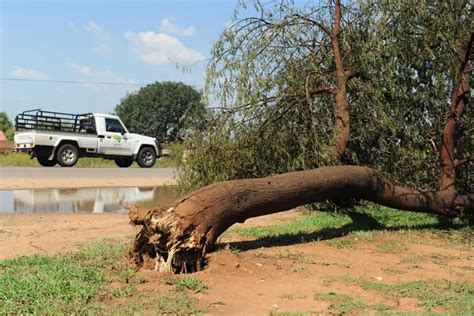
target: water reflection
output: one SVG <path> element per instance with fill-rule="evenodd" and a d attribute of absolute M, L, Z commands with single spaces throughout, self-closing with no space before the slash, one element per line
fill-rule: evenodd
<path fill-rule="evenodd" d="M 67 189 L 40 189 L 18 190 L 6 190 L 0 191 L 0 213 L 76 213 L 101 213 L 105 212 L 114 213 L 126 213 L 125 204 L 129 205 L 137 203 L 145 207 L 151 207 L 171 203 L 176 197 L 176 192 L 175 188 L 167 186 L 159 187 L 139 187 L 117 188 L 89 188 Z"/>

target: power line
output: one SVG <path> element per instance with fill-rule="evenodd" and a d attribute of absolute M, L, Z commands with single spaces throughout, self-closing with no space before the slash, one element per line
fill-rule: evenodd
<path fill-rule="evenodd" d="M 108 82 L 95 82 L 83 81 L 63 80 L 59 80 L 37 79 L 31 79 L 9 78 L 0 78 L 1 81 L 16 81 L 37 82 L 53 83 L 74 84 L 84 84 L 105 85 L 126 86 L 144 86 L 148 84 L 138 83 L 130 83 Z"/>

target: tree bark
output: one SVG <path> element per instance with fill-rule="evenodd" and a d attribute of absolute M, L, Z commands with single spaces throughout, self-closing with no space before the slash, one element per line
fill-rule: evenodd
<path fill-rule="evenodd" d="M 227 181 L 213 184 L 191 193 L 179 199 L 167 207 L 145 211 L 135 207 L 130 209 L 129 215 L 133 224 L 143 226 L 137 235 L 128 256 L 138 266 L 152 262 L 156 270 L 177 273 L 198 271 L 202 269 L 206 253 L 213 248 L 218 237 L 233 224 L 254 217 L 284 211 L 301 205 L 328 200 L 345 200 L 349 198 L 362 199 L 397 209 L 445 215 L 450 217 L 465 216 L 474 216 L 474 195 L 461 196 L 450 190 L 433 192 L 416 190 L 394 185 L 379 171 L 365 167 L 351 166 L 336 166 L 283 174 L 264 178 Z"/>
<path fill-rule="evenodd" d="M 336 83 L 336 87 L 334 95 L 335 106 L 334 110 L 335 116 L 335 129 L 334 140 L 336 152 L 336 159 L 341 160 L 348 146 L 350 138 L 350 124 L 349 105 L 346 93 L 346 87 L 348 76 L 344 68 L 338 40 L 339 35 L 341 31 L 340 27 L 341 17 L 341 7 L 340 0 L 336 0 L 335 7 L 334 26 L 330 36 L 336 71 L 335 75 Z"/>
<path fill-rule="evenodd" d="M 468 95 L 470 91 L 469 78 L 468 63 L 474 37 L 474 33 L 472 33 L 462 41 L 457 49 L 458 57 L 460 64 L 457 82 L 452 91 L 450 101 L 450 108 L 447 120 L 443 130 L 440 152 L 440 163 L 441 167 L 440 184 L 440 190 L 455 190 L 455 169 L 456 165 L 455 160 L 455 136 L 457 121 L 462 114 L 466 103 L 468 102 Z"/>

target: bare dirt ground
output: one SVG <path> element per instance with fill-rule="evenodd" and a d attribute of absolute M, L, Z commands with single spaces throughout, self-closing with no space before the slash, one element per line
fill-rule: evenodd
<path fill-rule="evenodd" d="M 148 169 L 140 168 L 64 168 L 57 167 L 51 168 L 19 167 L 0 167 L 0 190 L 13 189 L 62 188 L 112 187 L 152 186 L 171 185 L 175 184 L 174 176 L 175 170 L 172 168 L 152 168 Z"/>
<path fill-rule="evenodd" d="M 0 216 L 0 259 L 6 259 L 24 255 L 40 254 L 47 255 L 72 251 L 87 243 L 99 242 L 106 238 L 126 242 L 130 242 L 138 230 L 130 224 L 126 215 L 110 214 L 26 214 L 22 215 L 14 214 Z M 259 226 L 267 222 L 274 223 L 282 223 L 298 217 L 300 213 L 294 210 L 273 215 L 250 219 L 245 225 Z M 245 224 L 238 224 L 234 227 L 241 227 Z"/>
<path fill-rule="evenodd" d="M 472 248 L 460 245 L 454 246 L 434 234 L 414 232 L 407 235 L 401 232 L 376 232 L 369 241 L 347 236 L 340 240 L 352 240 L 350 246 L 340 246 L 332 240 L 310 242 L 286 246 L 252 247 L 252 242 L 247 241 L 244 251 L 225 249 L 210 254 L 208 268 L 192 275 L 208 287 L 200 293 L 191 293 L 201 307 L 204 314 L 213 315 L 299 315 L 378 314 L 385 311 L 394 311 L 404 313 L 445 312 L 444 307 L 436 307 L 436 302 L 429 301 L 433 298 L 444 301 L 444 294 L 436 295 L 437 287 L 448 287 L 459 282 L 473 283 L 474 269 Z M 147 282 L 136 285 L 136 292 L 128 299 L 113 299 L 107 302 L 111 308 L 130 304 L 138 299 L 145 304 L 149 300 L 171 292 L 169 276 L 142 269 L 134 276 Z M 393 292 L 387 287 L 394 284 L 403 286 L 395 286 Z M 226 236 L 231 240 L 236 236 Z"/>
<path fill-rule="evenodd" d="M 128 219 L 126 215 L 104 214 L 26 214 L 24 215 L 4 215 L 0 216 L 0 259 L 12 258 L 23 255 L 42 254 L 48 255 L 76 250 L 83 244 L 101 241 L 104 238 L 123 240 L 130 240 L 134 235 L 134 228 L 128 224 Z"/>
<path fill-rule="evenodd" d="M 262 248 L 260 242 L 231 233 L 226 233 L 220 241 L 223 249 L 210 254 L 207 268 L 203 271 L 192 275 L 208 287 L 198 293 L 190 292 L 190 296 L 196 299 L 202 313 L 213 315 L 267 315 L 285 312 L 319 314 L 372 314 L 387 310 L 395 310 L 399 312 L 427 312 L 426 304 L 423 300 L 425 294 L 420 292 L 428 284 L 449 284 L 459 282 L 474 282 L 474 255 L 469 244 L 452 236 L 417 230 L 393 232 L 379 231 L 321 241 L 306 242 L 283 246 L 267 245 Z M 9 215 L 0 217 L 0 258 L 9 258 L 29 254 L 48 254 L 71 251 L 83 244 L 99 241 L 108 238 L 129 242 L 136 231 L 124 215 L 93 214 L 49 215 Z M 105 303 L 110 309 L 137 304 L 142 308 L 161 295 L 166 295 L 173 291 L 169 279 L 176 279 L 180 277 L 165 275 L 149 270 L 139 270 L 134 276 L 134 292 L 126 297 L 109 298 Z M 295 210 L 253 219 L 237 227 L 257 226 L 286 223 L 302 215 Z M 384 290 L 390 284 L 409 284 L 408 289 L 415 287 L 418 292 L 411 296 Z M 433 308 L 433 312 L 443 312 L 443 309 Z M 426 295 L 433 295 L 428 288 Z"/>

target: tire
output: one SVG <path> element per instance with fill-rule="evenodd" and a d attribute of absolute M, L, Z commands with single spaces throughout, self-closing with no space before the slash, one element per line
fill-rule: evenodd
<path fill-rule="evenodd" d="M 143 147 L 139 152 L 137 158 L 137 162 L 141 168 L 152 168 L 156 161 L 156 153 L 154 149 L 150 147 Z"/>
<path fill-rule="evenodd" d="M 52 167 L 56 165 L 57 163 L 56 159 L 54 157 L 53 160 L 48 160 L 48 157 L 40 156 L 38 156 L 37 159 L 38 162 L 41 166 L 46 167 Z"/>
<path fill-rule="evenodd" d="M 76 146 L 70 144 L 66 144 L 61 146 L 58 150 L 56 154 L 56 159 L 59 164 L 63 167 L 72 167 L 78 162 L 79 158 L 79 152 Z"/>
<path fill-rule="evenodd" d="M 121 159 L 116 159 L 114 160 L 117 166 L 121 168 L 126 168 L 130 167 L 133 163 L 133 159 L 129 158 L 119 158 Z"/>

